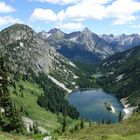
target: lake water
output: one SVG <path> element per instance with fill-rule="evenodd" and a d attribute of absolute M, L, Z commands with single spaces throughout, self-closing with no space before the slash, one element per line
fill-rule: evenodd
<path fill-rule="evenodd" d="M 103 119 L 107 122 L 110 118 L 111 119 L 113 123 L 118 122 L 118 118 L 119 112 L 123 110 L 123 106 L 119 100 L 114 96 L 110 94 L 109 94 L 104 91 L 100 89 L 98 90 L 81 90 L 75 91 L 70 94 L 68 98 L 69 103 L 74 106 L 76 107 L 79 112 L 81 117 L 86 119 L 95 121 L 99 121 Z M 110 103 L 111 103 L 114 108 L 115 108 L 116 112 L 115 114 L 112 113 L 107 110 L 105 106 L 105 102 Z"/>

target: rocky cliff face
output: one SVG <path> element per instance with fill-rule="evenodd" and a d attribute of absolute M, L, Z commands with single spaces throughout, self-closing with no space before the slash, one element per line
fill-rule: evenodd
<path fill-rule="evenodd" d="M 84 48 L 93 53 L 96 53 L 100 54 L 102 58 L 104 58 L 114 53 L 111 47 L 105 40 L 101 38 L 96 34 L 92 33 L 88 28 L 85 28 L 81 33 L 78 39 L 77 39 L 80 44 L 80 42 L 86 47 Z"/>
<path fill-rule="evenodd" d="M 55 53 L 52 48 L 50 48 L 48 44 L 37 36 L 37 34 L 29 27 L 25 25 L 17 24 L 16 24 L 12 26 L 8 28 L 7 28 L 0 32 L 0 47 L 2 52 L 5 56 L 7 64 L 10 69 L 14 71 L 19 71 L 22 73 L 26 73 L 27 70 L 31 68 L 36 72 L 38 72 L 42 70 L 46 72 L 47 73 L 52 66 L 52 61 L 53 60 L 49 59 L 53 53 Z"/>

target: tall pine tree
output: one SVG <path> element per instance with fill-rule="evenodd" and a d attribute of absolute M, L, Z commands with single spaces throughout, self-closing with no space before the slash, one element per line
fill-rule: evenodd
<path fill-rule="evenodd" d="M 62 133 L 65 133 L 67 124 L 66 121 L 65 115 L 62 123 Z"/>
<path fill-rule="evenodd" d="M 121 122 L 123 118 L 122 112 L 120 110 L 118 118 L 119 122 Z"/>

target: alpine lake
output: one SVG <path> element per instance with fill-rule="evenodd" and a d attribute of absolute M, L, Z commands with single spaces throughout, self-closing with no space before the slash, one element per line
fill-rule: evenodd
<path fill-rule="evenodd" d="M 124 108 L 122 104 L 118 99 L 118 98 L 106 92 L 101 89 L 87 89 L 85 90 L 78 90 L 74 91 L 69 95 L 68 100 L 70 104 L 76 107 L 80 114 L 80 117 L 85 119 L 93 121 L 98 122 L 104 119 L 105 122 L 108 122 L 110 119 L 112 123 L 114 123 L 118 122 L 118 118 L 120 111 L 124 112 L 123 111 Z M 115 109 L 115 112 L 109 111 L 106 106 L 106 104 L 108 104 Z M 125 114 L 123 113 L 122 113 L 123 115 Z"/>

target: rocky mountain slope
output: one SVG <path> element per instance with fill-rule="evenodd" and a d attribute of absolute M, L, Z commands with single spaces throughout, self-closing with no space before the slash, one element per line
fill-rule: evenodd
<path fill-rule="evenodd" d="M 68 93 L 77 88 L 78 88 L 80 76 L 79 74 L 82 73 L 72 62 L 60 54 L 43 39 L 38 36 L 36 32 L 27 25 L 19 24 L 15 24 L 5 29 L 0 32 L 0 54 L 2 54 L 4 58 L 5 63 L 8 69 L 9 77 L 9 85 L 8 89 L 12 100 L 15 104 L 18 109 L 22 108 L 25 116 L 35 121 L 39 124 L 39 127 L 48 128 L 56 128 L 60 123 L 58 119 L 63 118 L 62 114 L 68 116 L 69 120 L 73 121 L 71 118 L 75 119 L 78 118 L 79 114 L 73 106 L 70 106 L 66 98 L 67 94 Z"/>
<path fill-rule="evenodd" d="M 21 24 L 15 24 L 5 29 L 0 32 L 0 49 L 2 53 L 5 57 L 5 60 L 7 65 L 10 70 L 16 73 L 26 74 L 29 72 L 28 71 L 32 70 L 36 73 L 41 72 L 48 74 L 50 79 L 56 84 L 65 90 L 70 91 L 65 85 L 69 86 L 70 87 L 75 88 L 75 82 L 78 76 L 75 74 L 78 68 L 70 61 L 57 52 L 53 47 L 50 47 L 50 45 L 40 37 L 39 37 L 37 33 L 30 28 L 29 26 Z"/>

